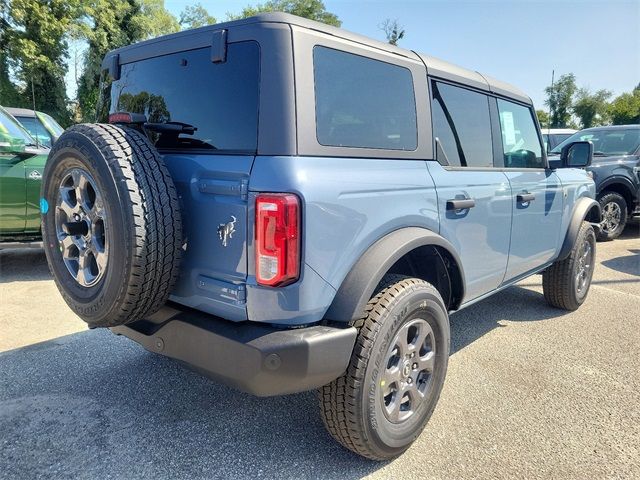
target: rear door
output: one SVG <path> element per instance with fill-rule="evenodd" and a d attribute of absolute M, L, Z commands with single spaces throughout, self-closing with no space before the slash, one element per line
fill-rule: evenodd
<path fill-rule="evenodd" d="M 472 300 L 496 288 L 502 283 L 507 265 L 511 224 L 511 192 L 507 176 L 499 169 L 494 167 L 494 151 L 489 106 L 489 97 L 483 93 L 439 81 L 432 81 L 430 87 L 434 142 L 437 162 L 427 162 L 427 166 L 436 186 L 440 221 L 440 233 L 455 246 L 464 266 L 467 287 L 465 301 Z"/>
<path fill-rule="evenodd" d="M 538 131 L 535 125 L 533 109 L 528 106 L 497 98 L 497 111 L 500 124 L 504 170 L 511 186 L 512 194 L 513 217 L 511 233 L 511 244 L 505 281 L 511 280 L 538 268 L 553 259 L 560 245 L 563 201 L 563 192 L 561 183 L 557 175 L 551 170 L 547 168 Z"/>
<path fill-rule="evenodd" d="M 111 85 L 109 94 L 110 112 L 124 112 L 144 114 L 150 123 L 146 127 L 147 132 L 164 159 L 180 196 L 183 226 L 184 250 L 180 277 L 172 293 L 171 300 L 232 320 L 246 319 L 245 288 L 247 273 L 248 180 L 257 149 L 260 53 L 258 44 L 254 40 L 228 43 L 224 61 L 213 61 L 211 47 L 200 48 L 143 59 L 121 65 L 120 78 Z"/>

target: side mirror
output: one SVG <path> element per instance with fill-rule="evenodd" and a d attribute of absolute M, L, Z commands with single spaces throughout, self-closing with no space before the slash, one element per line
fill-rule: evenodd
<path fill-rule="evenodd" d="M 592 163 L 593 155 L 593 144 L 589 141 L 575 141 L 563 147 L 560 156 L 562 164 L 567 167 L 574 167 L 579 168 L 588 166 Z"/>
<path fill-rule="evenodd" d="M 25 144 L 23 140 L 11 136 L 5 133 L 0 132 L 0 153 L 5 153 L 14 154 L 23 153 L 25 149 Z"/>

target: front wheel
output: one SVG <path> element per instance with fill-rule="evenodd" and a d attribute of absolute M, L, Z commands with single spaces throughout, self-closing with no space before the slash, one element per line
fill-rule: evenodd
<path fill-rule="evenodd" d="M 615 192 L 607 192 L 599 200 L 602 213 L 602 220 L 600 232 L 597 235 L 597 241 L 608 241 L 619 237 L 625 228 L 627 221 L 627 204 L 625 198 L 621 195 Z"/>
<path fill-rule="evenodd" d="M 388 460 L 403 453 L 421 433 L 434 410 L 444 383 L 449 356 L 450 336 L 447 310 L 439 293 L 433 286 L 423 280 L 396 275 L 388 275 L 383 279 L 378 292 L 368 303 L 364 317 L 356 326 L 360 329 L 350 364 L 345 374 L 319 391 L 321 414 L 327 430 L 343 446 L 365 457 L 376 460 Z"/>
<path fill-rule="evenodd" d="M 557 261 L 543 272 L 543 291 L 545 299 L 551 306 L 572 311 L 577 309 L 585 301 L 593 275 L 595 264 L 596 242 L 594 228 L 586 221 L 582 223 L 573 247 L 568 257 L 561 261 Z"/>

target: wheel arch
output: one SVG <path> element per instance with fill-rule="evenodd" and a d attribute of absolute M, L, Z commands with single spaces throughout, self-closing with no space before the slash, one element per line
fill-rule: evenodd
<path fill-rule="evenodd" d="M 348 322 L 358 319 L 382 278 L 388 273 L 398 273 L 426 280 L 437 288 L 450 311 L 458 308 L 465 294 L 465 279 L 461 261 L 452 244 L 435 232 L 419 227 L 408 227 L 390 233 L 380 239 L 368 248 L 351 269 L 340 286 L 325 316 L 329 320 Z"/>
<path fill-rule="evenodd" d="M 601 220 L 601 208 L 599 203 L 594 199 L 586 197 L 581 197 L 575 204 L 564 241 L 559 254 L 557 260 L 563 260 L 568 257 L 579 233 L 580 227 L 585 220 L 593 224 L 599 224 Z"/>
<path fill-rule="evenodd" d="M 633 196 L 634 187 L 629 179 L 622 177 L 613 177 L 608 179 L 599 187 L 598 198 L 600 198 L 608 193 L 614 192 L 620 194 L 625 200 L 627 204 L 627 209 L 629 212 L 633 209 L 634 201 L 634 194 Z"/>

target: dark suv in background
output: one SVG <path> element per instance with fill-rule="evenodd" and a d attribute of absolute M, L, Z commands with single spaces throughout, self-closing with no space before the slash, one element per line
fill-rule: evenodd
<path fill-rule="evenodd" d="M 551 151 L 551 155 L 560 154 L 564 146 L 576 141 L 592 141 L 594 148 L 593 164 L 586 169 L 591 173 L 596 184 L 597 197 L 602 209 L 602 220 L 601 230 L 598 235 L 598 240 L 611 240 L 618 237 L 623 231 L 629 219 L 640 217 L 640 125 L 625 125 L 590 128 L 577 132 Z M 550 163 L 560 157 L 550 157 Z"/>

